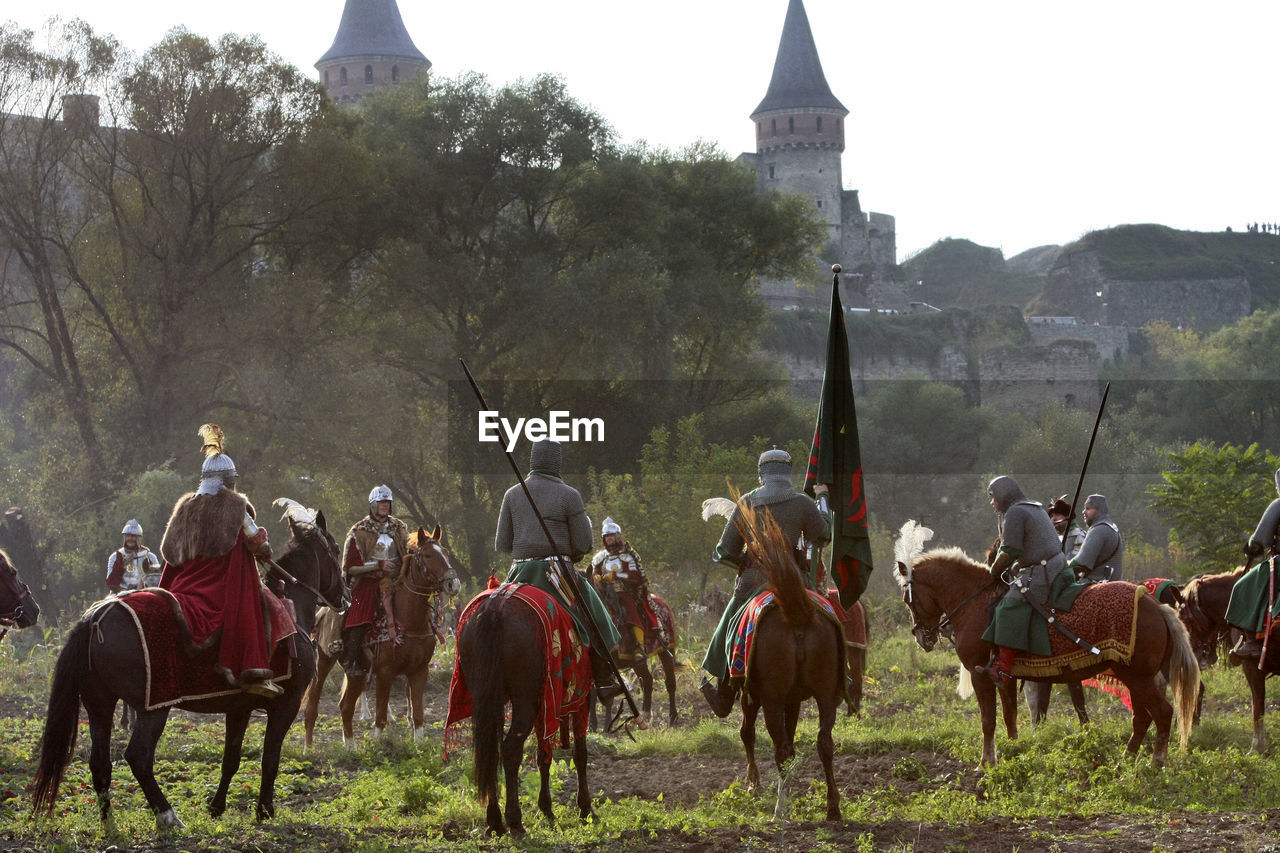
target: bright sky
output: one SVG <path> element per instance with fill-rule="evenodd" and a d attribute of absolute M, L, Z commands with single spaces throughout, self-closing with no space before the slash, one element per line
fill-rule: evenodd
<path fill-rule="evenodd" d="M 1280 4 L 1270 0 L 1073 0 L 879 0 L 805 0 L 826 76 L 834 93 L 851 111 L 843 168 L 845 187 L 859 189 L 863 208 L 896 216 L 899 260 L 943 237 L 967 238 L 1014 254 L 1037 245 L 1068 242 L 1091 230 L 1125 223 L 1154 222 L 1197 231 L 1280 219 L 1276 39 L 1280 31 Z M 478 70 L 498 84 L 548 71 L 563 76 L 571 93 L 605 114 L 624 142 L 642 141 L 674 149 L 705 138 L 733 156 L 754 145 L 749 115 L 767 90 L 788 0 L 647 0 L 641 4 L 591 0 L 448 2 L 441 0 L 399 0 L 405 26 L 438 75 Z M 273 51 L 307 71 L 333 41 L 345 0 L 227 0 L 199 5 L 156 0 L 50 0 L 42 4 L 7 4 L 0 18 L 38 29 L 48 14 L 82 18 L 137 52 L 147 49 L 175 25 L 212 37 L 227 31 L 259 34 Z"/>

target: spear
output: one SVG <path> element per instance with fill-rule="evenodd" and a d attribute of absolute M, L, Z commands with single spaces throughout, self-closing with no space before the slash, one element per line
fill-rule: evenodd
<path fill-rule="evenodd" d="M 1103 393 L 1084 460 L 1070 508 L 1072 517 L 1074 518 L 1075 509 L 1078 503 L 1087 469 L 1109 393 L 1110 383 L 1108 381 Z M 1065 551 L 1067 537 L 1071 527 L 1071 522 L 1069 519 L 1063 532 L 1062 549 Z"/>

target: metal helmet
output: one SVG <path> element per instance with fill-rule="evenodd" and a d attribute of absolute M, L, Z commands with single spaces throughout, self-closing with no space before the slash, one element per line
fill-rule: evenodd
<path fill-rule="evenodd" d="M 530 452 L 530 471 L 560 477 L 562 469 L 562 448 L 559 442 L 548 439 L 543 439 L 533 443 Z"/>
<path fill-rule="evenodd" d="M 602 524 L 601 536 L 603 537 L 610 534 L 621 534 L 622 530 L 620 526 L 610 517 L 606 517 Z"/>
<path fill-rule="evenodd" d="M 201 482 L 197 492 L 201 494 L 215 494 L 224 487 L 231 484 L 239 477 L 233 461 L 230 457 L 222 453 L 206 457 L 201 470 Z"/>
<path fill-rule="evenodd" d="M 392 492 L 388 485 L 383 484 L 373 488 L 369 494 L 368 501 L 371 507 L 378 502 L 385 501 L 393 502 L 394 500 Z"/>
<path fill-rule="evenodd" d="M 130 534 L 140 536 L 143 534 L 143 530 L 138 520 L 136 519 L 130 519 L 125 524 L 121 532 L 122 535 L 128 535 Z"/>
<path fill-rule="evenodd" d="M 792 458 L 788 452 L 775 447 L 762 453 L 758 460 L 758 470 L 761 481 L 765 482 L 772 479 L 783 480 L 790 484 L 792 469 Z"/>

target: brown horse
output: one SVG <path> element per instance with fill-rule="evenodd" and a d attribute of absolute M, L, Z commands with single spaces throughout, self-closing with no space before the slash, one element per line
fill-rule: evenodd
<path fill-rule="evenodd" d="M 89 762 L 102 821 L 109 820 L 112 765 L 110 754 L 111 723 L 117 701 L 124 700 L 136 713 L 125 757 L 161 827 L 184 825 L 158 784 L 153 769 L 156 748 L 170 712 L 169 706 L 146 710 L 147 662 L 132 614 L 115 602 L 94 608 L 74 625 L 56 662 L 34 787 L 34 809 L 52 813 L 65 769 L 75 753 L 81 704 L 89 720 L 91 743 Z M 279 682 L 285 693 L 269 700 L 241 692 L 182 702 L 176 706 L 197 713 L 225 714 L 226 722 L 221 781 L 208 807 L 215 818 L 224 812 L 229 785 L 240 764 L 243 739 L 252 711 L 265 710 L 267 719 L 261 761 L 261 781 L 256 808 L 257 820 L 274 816 L 274 788 L 283 740 L 299 709 L 302 695 L 314 671 L 314 652 L 308 636 L 318 600 L 341 608 L 344 588 L 339 567 L 338 546 L 327 530 L 323 514 L 310 512 L 289 501 L 291 538 L 276 562 L 291 576 L 284 587 L 295 608 L 298 632 L 294 637 L 297 656 L 289 678 Z"/>
<path fill-rule="evenodd" d="M 569 639 L 568 614 L 556 601 L 532 587 L 505 585 L 482 593 L 467 606 L 460 623 L 454 679 L 450 692 L 450 711 L 446 722 L 445 743 L 449 745 L 452 725 L 469 714 L 473 720 L 474 774 L 480 802 L 487 806 L 486 821 L 489 833 L 501 835 L 508 830 L 517 837 L 525 834 L 519 798 L 519 773 L 528 734 L 536 732 L 538 743 L 536 751 L 540 780 L 538 807 L 549 823 L 554 824 L 549 779 L 552 754 L 548 740 L 558 730 L 571 729 L 574 739 L 573 758 L 577 776 L 577 804 L 582 821 L 594 816 L 588 784 L 586 737 L 588 696 L 593 686 L 586 651 Z M 527 590 L 534 599 L 553 602 L 542 611 L 557 614 L 563 622 L 546 624 L 536 607 L 513 593 L 514 589 Z M 497 792 L 499 758 L 505 777 L 505 826 Z M 504 715 L 509 702 L 511 724 L 504 735 Z"/>
<path fill-rule="evenodd" d="M 375 676 L 375 731 L 378 736 L 384 735 L 388 717 L 388 705 L 393 684 L 400 675 L 406 676 L 414 740 L 419 741 L 424 737 L 424 693 L 438 636 L 449 599 L 460 590 L 460 582 L 444 543 L 444 535 L 438 523 L 429 536 L 422 527 L 408 538 L 408 549 L 392 592 L 392 604 L 403 642 L 393 643 L 387 637 L 376 637 L 371 645 L 373 665 L 367 670 Z M 353 678 L 346 676 L 339 699 L 344 745 L 355 746 L 353 721 L 357 702 L 367 686 L 367 677 Z M 313 705 L 317 705 L 327 671 L 322 674 L 318 667 L 313 690 L 309 690 L 307 700 L 308 736 L 314 724 Z"/>
<path fill-rule="evenodd" d="M 1185 631 L 1175 612 L 1144 595 L 1137 602 L 1137 632 L 1132 659 L 1127 663 L 1101 662 L 1054 677 L 1038 679 L 1058 684 L 1108 670 L 1129 689 L 1133 705 L 1132 734 L 1127 743 L 1128 752 L 1136 754 L 1153 719 L 1157 726 L 1152 760 L 1159 767 L 1166 761 L 1173 712 L 1160 681 L 1162 670 L 1168 673 L 1179 715 L 1180 743 L 1185 750 L 1189 738 L 1200 674 Z M 923 539 L 915 539 L 916 545 L 900 549 L 895 573 L 912 618 L 913 635 L 923 650 L 931 651 L 940 635 L 951 637 L 962 666 L 968 669 L 987 663 L 993 647 L 981 639 L 987 625 L 987 604 L 1002 592 L 985 565 L 967 558 L 959 549 L 941 549 L 919 554 Z M 975 676 L 973 683 L 981 711 L 983 737 L 982 764 L 995 765 L 995 685 L 987 676 Z M 905 543 L 912 541 L 909 521 L 901 538 Z"/>
<path fill-rule="evenodd" d="M 651 716 L 654 681 L 648 661 L 650 657 L 656 657 L 662 666 L 669 703 L 669 724 L 675 726 L 679 720 L 676 702 L 676 670 L 677 664 L 674 652 L 677 641 L 671 609 L 665 600 L 656 594 L 651 596 L 653 610 L 665 632 L 666 640 L 654 633 L 645 635 L 643 653 L 638 648 L 634 654 L 626 656 L 615 650 L 614 659 L 620 673 L 628 669 L 636 673 L 642 688 L 642 719 L 647 722 Z M 619 632 L 632 630 L 625 624 L 620 611 L 611 606 L 608 597 L 602 596 Z M 606 722 L 605 731 L 611 731 L 613 718 L 613 700 L 602 702 Z M 591 708 L 591 729 L 597 729 L 594 701 Z"/>
<path fill-rule="evenodd" d="M 10 628 L 24 629 L 35 624 L 39 617 L 40 609 L 28 586 L 22 582 L 4 551 L 0 550 L 0 640 Z"/>
<path fill-rule="evenodd" d="M 1245 573 L 1246 569 L 1242 567 L 1230 572 L 1197 576 L 1185 585 L 1182 592 L 1184 600 L 1180 615 L 1187 629 L 1201 667 L 1208 667 L 1217 662 L 1219 644 L 1224 641 L 1233 642 L 1241 633 L 1224 622 L 1232 590 L 1237 582 Z M 1264 723 L 1266 694 L 1265 682 L 1268 675 L 1280 671 L 1280 645 L 1274 641 L 1268 644 L 1266 666 L 1257 657 L 1232 657 L 1232 663 L 1239 662 L 1251 692 L 1253 728 L 1251 751 L 1258 753 L 1267 752 L 1268 744 Z"/>
<path fill-rule="evenodd" d="M 819 726 L 817 749 L 827 784 L 827 820 L 840 820 L 839 791 L 833 772 L 834 744 L 832 734 L 840 700 L 844 696 L 846 663 L 843 630 L 833 618 L 828 618 L 807 592 L 800 571 L 775 519 L 769 513 L 756 513 L 745 503 L 739 503 L 748 530 L 749 554 L 765 575 L 777 605 L 764 610 L 755 624 L 754 648 L 746 675 L 741 702 L 744 718 L 739 732 L 746 752 L 748 786 L 754 791 L 761 783 L 755 759 L 756 720 L 761 708 L 774 749 L 774 759 L 780 775 L 774 816 L 780 820 L 787 817 L 785 784 L 789 761 L 795 756 L 794 737 L 802 700 L 812 697 L 818 706 Z"/>

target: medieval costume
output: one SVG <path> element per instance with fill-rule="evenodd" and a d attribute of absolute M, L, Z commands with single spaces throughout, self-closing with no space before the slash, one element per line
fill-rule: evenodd
<path fill-rule="evenodd" d="M 1011 586 L 996 605 L 991 623 L 982 639 L 998 646 L 998 659 L 992 664 L 974 669 L 998 683 L 1010 675 L 1015 649 L 1038 655 L 1049 655 L 1051 650 L 1047 623 L 1030 602 L 1068 612 L 1084 585 L 1073 583 L 1074 577 L 1066 568 L 1066 560 L 1061 548 L 1061 541 L 1043 505 L 1027 498 L 1012 477 L 1000 476 L 990 483 L 988 493 L 993 506 L 1000 515 L 1000 547 L 990 571 L 997 576 L 1006 575 Z"/>
<path fill-rule="evenodd" d="M 1067 496 L 1063 495 L 1049 502 L 1048 511 L 1058 535 L 1063 543 L 1062 551 L 1069 563 L 1083 544 L 1087 535 L 1086 530 L 1075 520 L 1071 504 L 1067 503 Z"/>
<path fill-rule="evenodd" d="M 272 697 L 284 691 L 271 681 L 268 618 L 261 599 L 265 591 L 257 571 L 255 555 L 270 556 L 266 530 L 256 525 L 253 507 L 234 487 L 238 475 L 231 459 L 222 452 L 222 431 L 215 424 L 201 427 L 206 456 L 198 489 L 178 500 L 163 536 L 160 551 L 166 562 L 159 585 L 177 597 L 196 648 L 220 642 L 218 671 L 231 683 L 258 695 Z"/>
<path fill-rule="evenodd" d="M 161 566 L 159 557 L 139 541 L 143 531 L 138 519 L 130 519 L 125 525 L 121 532 L 124 537 L 124 544 L 108 556 L 106 585 L 111 592 L 115 593 L 159 585 Z"/>
<path fill-rule="evenodd" d="M 748 558 L 740 505 L 727 522 L 714 552 L 714 559 L 734 567 L 738 574 L 733 597 L 725 608 L 702 663 L 702 668 L 718 680 L 718 687 L 704 679 L 701 689 L 715 713 L 723 718 L 731 710 L 737 690 L 728 677 L 728 649 L 745 605 L 764 589 L 765 576 Z M 821 548 L 831 539 L 831 525 L 812 499 L 794 489 L 791 482 L 792 464 L 790 454 L 775 448 L 762 453 L 758 461 L 760 487 L 743 496 L 740 501 L 760 513 L 771 515 L 777 522 L 785 539 L 797 549 L 795 555 L 797 567 L 806 565 L 802 542 Z M 802 571 L 807 587 L 812 581 L 808 573 Z"/>
<path fill-rule="evenodd" d="M 370 513 L 350 528 L 343 549 L 344 557 L 343 568 L 351 588 L 351 604 L 343 621 L 343 668 L 351 678 L 364 677 L 363 652 L 367 631 L 375 620 L 378 606 L 388 600 L 401 561 L 408 552 L 408 529 L 404 522 L 390 514 L 393 497 L 389 487 L 382 485 L 374 488 L 369 496 Z M 396 636 L 394 617 L 388 602 L 385 606 L 389 636 L 394 640 Z M 378 505 L 387 502 L 386 512 L 382 513 Z"/>
<path fill-rule="evenodd" d="M 620 655 L 644 654 L 646 638 L 661 631 L 659 621 L 651 606 L 647 579 L 642 569 L 639 555 L 629 542 L 623 540 L 620 526 L 609 517 L 602 523 L 602 541 L 606 547 L 594 555 L 589 570 L 590 581 L 600 590 L 601 596 L 622 633 Z"/>
<path fill-rule="evenodd" d="M 1244 548 L 1247 559 L 1251 562 L 1261 557 L 1261 561 L 1255 564 L 1237 581 L 1232 590 L 1225 618 L 1226 622 L 1244 633 L 1240 641 L 1231 653 L 1241 657 L 1258 657 L 1263 649 L 1260 640 L 1269 629 L 1272 621 L 1280 615 L 1280 577 L 1276 576 L 1277 549 L 1280 545 L 1280 497 L 1268 505 Z M 1276 470 L 1275 477 L 1277 492 L 1280 493 L 1280 470 Z"/>
<path fill-rule="evenodd" d="M 613 678 L 608 658 L 620 641 L 620 635 L 593 586 L 587 583 L 576 583 L 574 563 L 588 552 L 592 543 L 592 527 L 580 493 L 561 479 L 561 444 L 550 439 L 533 443 L 530 456 L 530 472 L 525 481 L 534 505 L 530 505 L 519 483 L 504 493 L 495 536 L 495 550 L 511 554 L 513 561 L 505 582 L 531 584 L 555 597 L 565 604 L 573 619 L 581 642 L 590 649 L 597 690 L 602 699 L 608 700 L 622 691 Z M 593 640 L 594 634 L 586 622 L 590 619 L 603 640 L 603 648 Z M 549 542 L 539 521 L 539 514 L 555 543 Z"/>
<path fill-rule="evenodd" d="M 1085 515 L 1090 529 L 1078 552 L 1070 559 L 1069 566 L 1077 577 L 1088 582 L 1101 582 L 1121 580 L 1123 548 L 1122 539 L 1117 524 L 1110 519 L 1107 498 L 1098 494 L 1088 496 L 1085 505 Z M 1089 512 L 1092 508 L 1093 514 L 1091 520 Z"/>

